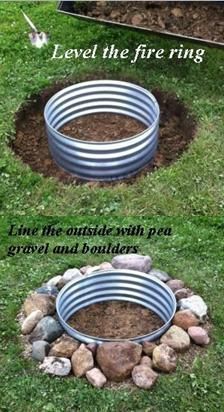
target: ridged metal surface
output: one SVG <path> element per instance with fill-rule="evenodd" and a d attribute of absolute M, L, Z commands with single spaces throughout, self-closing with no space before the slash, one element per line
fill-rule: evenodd
<path fill-rule="evenodd" d="M 54 95 L 45 106 L 44 114 L 49 146 L 52 155 L 57 164 L 65 170 L 86 180 L 109 181 L 128 177 L 136 173 L 153 159 L 158 141 L 159 119 L 159 106 L 155 98 L 150 92 L 139 86 L 127 82 L 108 80 L 95 80 L 80 83 L 67 87 Z M 78 140 L 63 134 L 58 131 L 63 125 L 81 116 L 88 115 L 97 113 L 113 113 L 129 116 L 143 123 L 146 127 L 144 131 L 134 136 L 121 140 L 107 142 Z"/>
<path fill-rule="evenodd" d="M 137 303 L 151 310 L 161 318 L 164 323 L 162 327 L 146 335 L 133 337 L 128 340 L 136 342 L 153 341 L 159 338 L 169 327 L 176 310 L 176 299 L 172 291 L 166 284 L 152 276 L 137 271 L 125 270 L 110 270 L 106 271 L 100 271 L 93 274 L 78 281 L 72 281 L 62 288 L 58 295 L 56 302 L 56 308 L 60 323 L 68 334 L 82 342 L 89 343 L 93 342 L 100 343 L 108 341 L 121 341 L 122 339 L 109 339 L 88 335 L 80 332 L 70 326 L 67 322 L 77 311 L 90 305 L 99 302 L 116 300 Z"/>

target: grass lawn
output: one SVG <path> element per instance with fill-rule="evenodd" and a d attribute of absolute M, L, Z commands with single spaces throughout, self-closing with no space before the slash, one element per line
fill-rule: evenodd
<path fill-rule="evenodd" d="M 56 3 L 52 2 L 1 2 L 0 7 L 0 146 L 1 153 L 0 164 L 1 181 L 0 190 L 1 213 L 57 215 L 73 214 L 138 215 L 222 215 L 224 208 L 223 194 L 224 138 L 224 120 L 223 116 L 224 104 L 224 51 L 207 47 L 204 60 L 200 65 L 188 60 L 142 60 L 132 65 L 126 60 L 103 60 L 98 58 L 94 60 L 74 59 L 51 60 L 55 42 L 61 44 L 64 50 L 71 48 L 88 48 L 98 43 L 99 50 L 109 44 L 114 44 L 121 49 L 128 48 L 132 50 L 140 43 L 146 44 L 150 48 L 164 48 L 179 47 L 180 41 L 163 39 L 129 30 L 106 27 L 79 21 L 56 12 Z M 158 87 L 176 93 L 188 106 L 197 119 L 198 123 L 197 137 L 182 157 L 170 167 L 162 168 L 154 173 L 141 177 L 133 185 L 119 184 L 113 187 L 96 188 L 96 187 L 64 185 L 51 178 L 46 178 L 34 172 L 15 157 L 8 144 L 14 133 L 14 115 L 24 101 L 37 92 L 59 80 L 67 78 L 75 79 L 84 74 L 94 74 L 98 69 L 108 72 L 112 78 L 124 74 L 140 81 L 148 88 Z M 41 49 L 33 48 L 29 43 L 27 35 L 29 30 L 20 10 L 21 6 L 41 30 L 50 31 L 51 41 L 48 47 Z M 189 43 L 189 47 L 200 47 Z"/>
<path fill-rule="evenodd" d="M 7 229 L 11 223 L 41 227 L 45 224 L 51 223 L 61 227 L 91 225 L 99 224 L 98 217 L 80 218 L 65 217 L 61 218 L 34 217 L 30 218 L 15 217 L 9 219 L 1 218 L 0 234 L 1 238 L 0 263 L 1 317 L 0 328 L 1 348 L 0 389 L 0 411 L 37 412 L 41 411 L 56 412 L 71 412 L 75 411 L 90 412 L 117 412 L 136 411 L 164 412 L 170 409 L 174 412 L 210 412 L 223 410 L 224 401 L 223 358 L 224 354 L 223 323 L 224 311 L 223 307 L 224 279 L 223 274 L 224 270 L 223 253 L 224 242 L 223 233 L 223 222 L 221 218 L 204 218 L 196 217 L 189 219 L 162 217 L 135 219 L 130 217 L 126 219 L 103 217 L 100 223 L 112 226 L 135 224 L 141 224 L 145 227 L 171 227 L 173 235 L 168 237 L 155 237 L 148 241 L 141 237 L 130 237 L 122 238 L 106 237 L 83 238 L 79 241 L 87 241 L 91 244 L 116 243 L 120 241 L 123 245 L 134 244 L 139 247 L 139 253 L 152 255 L 154 267 L 158 267 L 183 280 L 205 299 L 209 307 L 210 318 L 213 324 L 211 344 L 204 352 L 204 356 L 197 356 L 189 369 L 179 367 L 174 374 L 161 376 L 158 382 L 152 391 L 134 389 L 130 391 L 126 389 L 113 390 L 109 389 L 97 390 L 90 386 L 85 380 L 72 378 L 54 378 L 40 374 L 35 363 L 24 359 L 21 354 L 22 349 L 18 340 L 19 328 L 15 318 L 27 294 L 52 276 L 65 270 L 69 267 L 79 267 L 86 264 L 96 264 L 105 260 L 110 260 L 112 256 L 92 255 L 57 256 L 50 254 L 41 256 L 35 255 L 18 255 L 14 257 L 6 257 L 7 246 L 11 243 L 23 244 L 49 242 L 51 248 L 56 244 L 71 244 L 76 241 L 62 236 L 58 238 L 7 238 Z"/>

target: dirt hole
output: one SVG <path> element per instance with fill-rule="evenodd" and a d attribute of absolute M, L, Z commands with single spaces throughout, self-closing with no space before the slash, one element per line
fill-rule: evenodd
<path fill-rule="evenodd" d="M 64 183 L 80 184 L 84 183 L 89 185 L 100 186 L 116 185 L 118 183 L 100 183 L 83 181 L 79 178 L 64 171 L 56 165 L 49 151 L 45 128 L 43 113 L 45 104 L 51 96 L 63 88 L 76 82 L 88 80 L 93 80 L 105 78 L 111 78 L 111 76 L 102 75 L 86 76 L 75 81 L 67 81 L 61 82 L 43 90 L 40 94 L 33 96 L 23 105 L 16 115 L 15 126 L 16 124 L 16 133 L 11 142 L 11 146 L 16 155 L 26 164 L 30 166 L 33 171 L 40 173 L 46 177 L 53 177 Z M 132 184 L 140 177 L 146 174 L 154 171 L 161 167 L 169 165 L 177 160 L 187 148 L 194 137 L 196 126 L 195 120 L 186 107 L 175 94 L 168 93 L 155 88 L 152 92 L 155 96 L 160 106 L 160 131 L 158 149 L 154 160 L 135 176 L 124 180 L 124 183 Z M 137 133 L 146 127 L 139 122 L 126 116 L 113 115 L 107 114 L 93 115 L 77 119 L 75 123 L 66 124 L 63 128 L 69 127 L 65 134 L 74 133 L 78 137 L 84 136 L 91 126 L 92 136 L 101 136 L 104 131 L 106 140 L 109 136 L 113 136 L 113 139 L 126 137 Z M 123 80 L 130 81 L 145 87 L 144 85 L 133 79 L 116 76 L 118 80 Z M 108 123 L 108 117 L 110 117 L 110 125 L 105 133 L 105 122 Z"/>
<path fill-rule="evenodd" d="M 129 302 L 109 301 L 110 302 L 105 302 L 93 304 L 76 312 L 76 314 L 71 317 L 68 322 L 71 326 L 80 332 L 96 337 L 114 339 L 128 339 L 147 334 L 159 328 L 163 325 L 163 321 L 153 312 L 142 306 L 141 305 Z"/>

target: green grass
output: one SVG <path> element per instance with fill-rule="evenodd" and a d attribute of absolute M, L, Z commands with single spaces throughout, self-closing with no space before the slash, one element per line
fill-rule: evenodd
<path fill-rule="evenodd" d="M 169 410 L 176 412 L 205 412 L 222 411 L 224 403 L 223 358 L 224 354 L 223 323 L 224 264 L 223 257 L 224 238 L 223 233 L 224 227 L 222 218 L 171 218 L 167 217 L 143 218 L 115 218 L 103 217 L 99 223 L 99 217 L 85 218 L 66 217 L 60 218 L 34 217 L 30 218 L 14 217 L 1 219 L 0 232 L 1 239 L 0 262 L 1 317 L 0 328 L 1 349 L 0 386 L 0 411 L 37 412 L 41 411 L 56 412 L 90 411 L 111 412 L 135 412 L 139 411 L 162 412 Z M 79 238 L 80 242 L 86 241 L 90 244 L 116 243 L 120 241 L 124 245 L 137 245 L 139 253 L 152 255 L 154 267 L 158 267 L 183 280 L 206 300 L 209 308 L 210 318 L 213 324 L 211 342 L 203 357 L 197 355 L 190 370 L 179 367 L 174 374 L 161 376 L 153 391 L 118 389 L 95 390 L 83 379 L 53 378 L 40 373 L 35 362 L 23 359 L 18 336 L 20 330 L 15 319 L 27 294 L 52 276 L 65 270 L 69 267 L 79 267 L 86 264 L 96 264 L 105 260 L 110 260 L 112 256 L 92 255 L 56 256 L 51 253 L 45 256 L 29 255 L 17 255 L 13 257 L 7 257 L 7 246 L 12 243 L 21 244 L 50 242 L 51 249 L 56 244 L 72 244 L 78 240 L 64 237 L 54 238 L 9 238 L 6 233 L 11 223 L 41 227 L 45 224 L 51 223 L 61 227 L 106 224 L 115 227 L 120 225 L 141 224 L 145 227 L 172 227 L 172 237 L 154 237 L 150 240 L 140 237 L 131 237 L 121 238 L 109 237 Z"/>
<path fill-rule="evenodd" d="M 203 63 L 197 64 L 191 61 L 159 60 L 140 61 L 134 65 L 125 60 L 103 60 L 98 58 L 94 60 L 51 60 L 54 44 L 62 44 L 63 48 L 86 48 L 97 43 L 100 50 L 108 44 L 114 44 L 121 49 L 128 48 L 132 50 L 141 42 L 149 47 L 169 49 L 173 47 L 179 47 L 180 41 L 163 39 L 129 30 L 106 27 L 79 21 L 56 12 L 56 4 L 52 2 L 8 3 L 1 2 L 0 7 L 0 146 L 1 153 L 0 164 L 1 181 L 0 190 L 1 213 L 60 215 L 73 214 L 138 215 L 222 215 L 224 207 L 223 173 L 224 159 L 223 131 L 224 127 L 223 111 L 224 107 L 224 51 L 207 47 Z M 184 155 L 173 165 L 138 179 L 134 185 L 119 184 L 113 187 L 99 188 L 84 186 L 63 185 L 52 178 L 45 178 L 34 172 L 14 155 L 8 144 L 14 133 L 14 115 L 24 101 L 37 92 L 59 80 L 70 78 L 75 79 L 86 73 L 93 74 L 100 69 L 109 73 L 112 78 L 124 74 L 140 81 L 147 87 L 156 87 L 175 92 L 189 107 L 197 119 L 199 125 L 196 138 Z M 29 30 L 20 11 L 21 6 L 41 29 L 50 32 L 51 41 L 48 47 L 38 50 L 30 45 L 27 36 Z M 189 47 L 200 47 L 189 43 Z"/>

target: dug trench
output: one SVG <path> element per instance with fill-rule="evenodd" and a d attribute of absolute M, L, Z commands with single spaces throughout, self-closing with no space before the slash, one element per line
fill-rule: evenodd
<path fill-rule="evenodd" d="M 87 76 L 74 80 L 59 82 L 45 89 L 37 95 L 33 95 L 24 104 L 16 114 L 15 121 L 15 127 L 16 131 L 15 136 L 11 139 L 10 146 L 17 156 L 34 171 L 39 173 L 46 177 L 52 177 L 66 184 L 86 184 L 101 187 L 101 186 L 116 185 L 116 182 L 103 183 L 101 182 L 87 182 L 62 170 L 54 161 L 49 151 L 43 114 L 45 105 L 50 97 L 66 86 L 82 81 L 99 79 L 112 77 L 101 73 L 94 76 Z M 130 184 L 134 183 L 137 179 L 147 174 L 155 171 L 159 168 L 168 166 L 180 158 L 187 149 L 195 135 L 196 129 L 196 122 L 194 117 L 183 102 L 174 94 L 158 89 L 153 89 L 152 92 L 155 96 L 160 106 L 160 127 L 159 140 L 157 152 L 154 160 L 133 177 L 123 180 L 124 183 Z M 63 126 L 61 130 L 68 136 L 82 140 L 107 141 L 122 139 L 132 136 L 142 131 L 145 127 L 143 124 L 129 117 L 113 114 L 102 113 L 102 114 L 83 116 Z M 131 81 L 144 87 L 144 85 L 133 79 L 116 76 L 117 80 Z"/>

